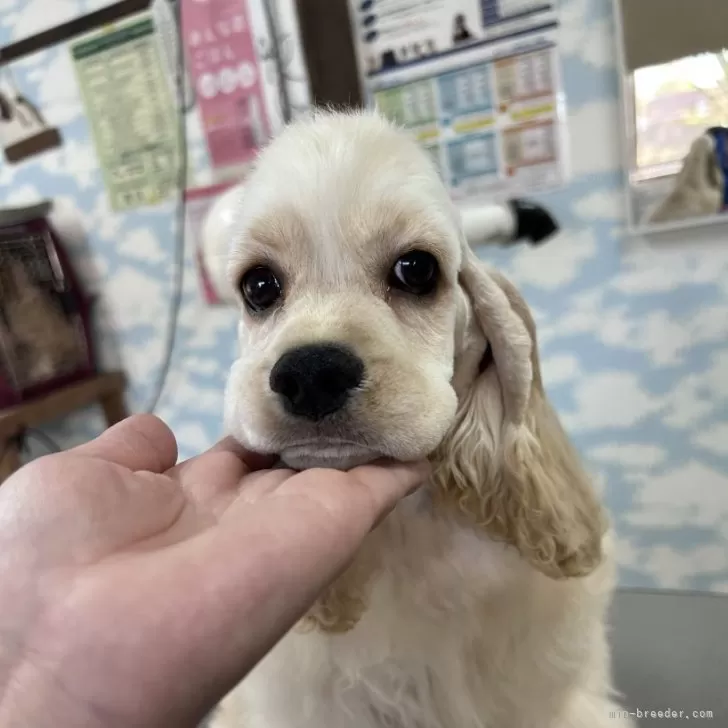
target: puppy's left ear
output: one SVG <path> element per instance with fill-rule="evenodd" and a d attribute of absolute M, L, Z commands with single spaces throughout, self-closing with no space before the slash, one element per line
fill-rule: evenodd
<path fill-rule="evenodd" d="M 436 478 L 442 488 L 456 496 L 460 508 L 479 523 L 491 537 L 512 544 L 537 569 L 551 578 L 586 576 L 601 562 L 601 541 L 606 526 L 603 512 L 579 460 L 545 395 L 540 375 L 534 323 L 526 304 L 513 285 L 499 275 L 486 269 L 466 245 L 460 280 L 482 332 L 490 347 L 496 377 L 487 369 L 479 374 L 463 397 L 452 431 L 439 451 Z M 501 399 L 502 419 L 492 420 Z"/>

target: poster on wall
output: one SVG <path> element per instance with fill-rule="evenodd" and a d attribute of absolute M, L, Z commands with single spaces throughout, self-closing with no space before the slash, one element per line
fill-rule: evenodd
<path fill-rule="evenodd" d="M 179 125 L 173 93 L 165 68 L 152 19 L 146 14 L 87 37 L 71 46 L 71 54 L 104 179 L 113 209 L 119 211 L 157 204 L 167 199 L 178 186 L 179 146 Z"/>
<path fill-rule="evenodd" d="M 487 194 L 495 197 L 554 187 L 565 181 L 564 106 L 556 37 L 558 25 L 553 4 L 519 0 L 433 0 L 422 4 L 424 12 L 415 12 L 416 3 L 403 0 L 352 0 L 356 42 L 367 99 L 389 117 L 408 130 L 431 156 L 454 199 L 459 202 Z"/>
<path fill-rule="evenodd" d="M 182 25 L 187 64 L 198 103 L 212 167 L 217 178 L 240 176 L 271 135 L 271 125 L 267 108 L 262 69 L 255 48 L 255 34 L 251 25 L 251 16 L 246 0 L 196 0 L 183 4 Z"/>

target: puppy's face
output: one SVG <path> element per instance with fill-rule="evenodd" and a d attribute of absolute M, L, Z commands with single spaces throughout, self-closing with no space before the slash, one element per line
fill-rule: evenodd
<path fill-rule="evenodd" d="M 240 297 L 240 356 L 233 366 L 226 396 L 226 429 L 253 451 L 278 454 L 288 466 L 299 469 L 317 466 L 346 468 L 384 456 L 404 461 L 429 455 L 443 439 L 454 417 L 458 400 L 452 383 L 457 341 L 464 329 L 469 307 L 457 281 L 462 252 L 458 217 L 432 165 L 416 144 L 375 116 L 326 115 L 289 127 L 262 155 L 244 190 L 237 236 L 232 247 L 228 274 Z"/>

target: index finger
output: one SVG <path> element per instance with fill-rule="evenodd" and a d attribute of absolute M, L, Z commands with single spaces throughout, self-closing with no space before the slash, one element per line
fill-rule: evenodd
<path fill-rule="evenodd" d="M 370 495 L 374 508 L 375 521 L 377 521 L 395 506 L 399 500 L 410 494 L 424 483 L 431 472 L 431 464 L 427 461 L 412 463 L 375 463 L 364 465 L 349 471 L 349 475 L 353 477 Z"/>
<path fill-rule="evenodd" d="M 309 501 L 317 503 L 330 517 L 330 525 L 340 526 L 344 533 L 355 541 L 362 538 L 403 498 L 422 485 L 430 473 L 430 465 L 426 461 L 414 463 L 390 462 L 376 462 L 354 468 L 347 472 L 319 469 L 304 471 L 285 481 L 275 492 L 279 496 L 306 497 Z"/>
<path fill-rule="evenodd" d="M 170 471 L 170 475 L 178 479 L 184 488 L 197 502 L 222 507 L 228 500 L 236 495 L 241 481 L 249 474 L 269 467 L 275 462 L 275 458 L 254 453 L 244 448 L 231 437 L 226 437 L 204 453 L 179 464 Z"/>

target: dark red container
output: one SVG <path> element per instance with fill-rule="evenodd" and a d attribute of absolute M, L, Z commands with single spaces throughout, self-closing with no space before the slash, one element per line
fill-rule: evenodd
<path fill-rule="evenodd" d="M 95 369 L 90 326 L 90 301 L 83 293 L 59 238 L 47 221 L 51 202 L 24 208 L 0 209 L 0 410 L 12 406 L 93 374 Z"/>

